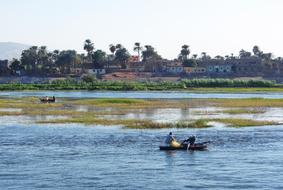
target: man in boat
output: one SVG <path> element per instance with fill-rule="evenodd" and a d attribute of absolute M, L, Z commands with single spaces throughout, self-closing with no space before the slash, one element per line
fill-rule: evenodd
<path fill-rule="evenodd" d="M 182 144 L 186 143 L 187 142 L 191 145 L 193 146 L 195 144 L 196 138 L 193 134 L 192 136 L 191 136 L 187 139 L 182 142 Z"/>
<path fill-rule="evenodd" d="M 171 147 L 178 148 L 182 146 L 177 142 L 175 138 L 173 136 L 171 131 L 167 136 L 165 140 L 165 144 Z"/>

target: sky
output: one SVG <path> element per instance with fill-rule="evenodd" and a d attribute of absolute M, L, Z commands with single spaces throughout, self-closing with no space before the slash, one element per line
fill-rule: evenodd
<path fill-rule="evenodd" d="M 152 45 L 162 57 L 170 59 L 176 58 L 180 51 L 182 45 L 186 44 L 190 46 L 191 54 L 200 54 L 206 52 L 213 57 L 217 55 L 238 55 L 239 50 L 244 49 L 252 52 L 252 46 L 257 45 L 265 52 L 271 52 L 277 56 L 283 56 L 283 26 L 282 22 L 283 14 L 282 8 L 283 0 L 0 0 L 0 42 L 17 42 L 32 45 L 46 45 L 49 50 L 60 49 L 73 49 L 83 53 L 83 43 L 85 39 L 90 39 L 94 42 L 95 48 L 109 52 L 109 44 L 122 43 L 131 53 L 135 42 L 139 42 L 143 45 Z"/>

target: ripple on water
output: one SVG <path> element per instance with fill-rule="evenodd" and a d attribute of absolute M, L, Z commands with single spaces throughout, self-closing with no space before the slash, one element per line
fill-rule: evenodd
<path fill-rule="evenodd" d="M 126 130 L 121 128 L 85 127 L 78 125 L 69 125 L 65 127 L 33 126 L 27 127 L 15 125 L 1 126 L 0 143 L 0 189 L 8 188 L 13 189 L 21 188 L 28 189 L 48 188 L 53 189 L 82 189 L 86 188 L 105 189 L 135 189 L 139 188 L 154 189 L 181 189 L 185 188 L 232 189 L 274 189 L 282 187 L 281 180 L 283 146 L 281 142 L 283 131 L 283 127 L 261 127 L 234 129 L 227 128 L 205 129 L 171 129 L 178 139 L 184 139 L 189 135 L 196 134 L 198 141 L 212 140 L 208 151 L 197 152 L 175 151 L 166 152 L 157 150 L 168 130 Z"/>

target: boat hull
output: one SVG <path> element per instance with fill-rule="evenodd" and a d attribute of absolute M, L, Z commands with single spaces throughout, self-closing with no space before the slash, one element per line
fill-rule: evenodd
<path fill-rule="evenodd" d="M 54 102 L 55 102 L 55 98 L 47 98 L 49 99 L 45 98 L 39 98 L 40 101 L 45 103 Z"/>
<path fill-rule="evenodd" d="M 205 144 L 200 143 L 198 144 L 191 145 L 185 144 L 184 143 L 181 147 L 177 147 L 163 146 L 159 146 L 159 149 L 162 150 L 168 151 L 169 150 L 190 150 L 194 151 L 197 150 L 202 151 L 200 150 L 205 150 L 207 149 L 207 145 Z"/>

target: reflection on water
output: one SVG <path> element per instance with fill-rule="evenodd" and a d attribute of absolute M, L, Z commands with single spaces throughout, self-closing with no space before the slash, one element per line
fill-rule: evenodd
<path fill-rule="evenodd" d="M 18 108 L 0 108 L 0 111 L 3 112 L 18 112 L 22 111 L 22 109 Z"/>
<path fill-rule="evenodd" d="M 248 119 L 266 121 L 273 121 L 283 123 L 283 108 L 265 108 L 265 113 L 257 113 L 253 114 L 249 113 L 245 114 L 228 114 L 221 112 L 228 108 L 204 107 L 200 108 L 191 108 L 183 109 L 173 108 L 151 109 L 140 110 L 139 112 L 128 113 L 124 115 L 107 115 L 101 116 L 108 119 L 141 119 L 152 120 L 158 122 L 172 122 L 184 120 L 209 119 L 220 118 L 235 118 Z"/>

